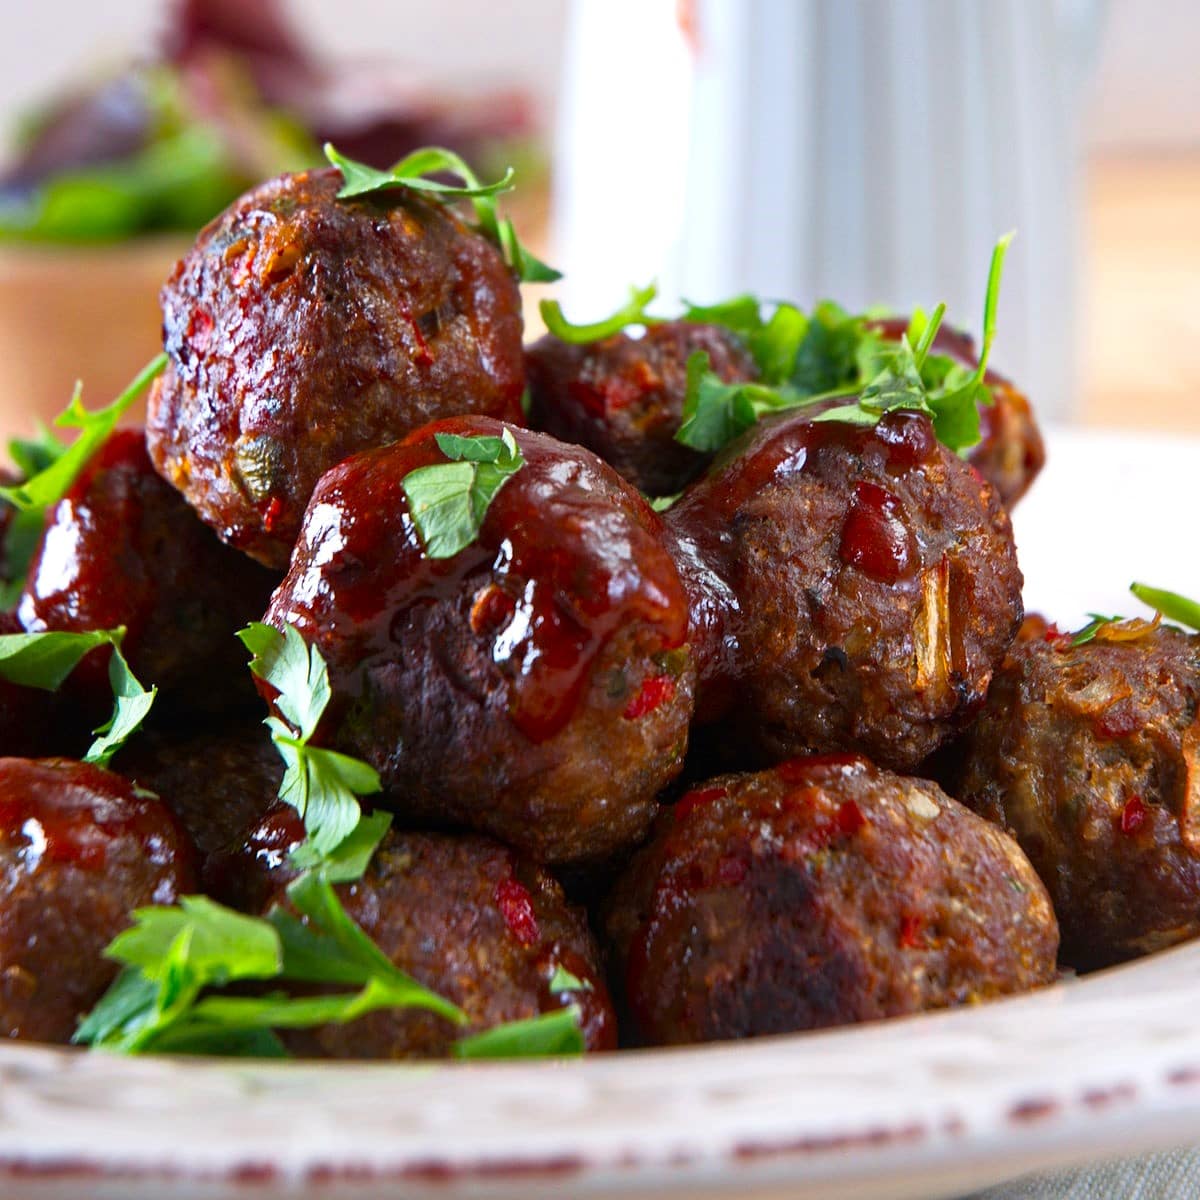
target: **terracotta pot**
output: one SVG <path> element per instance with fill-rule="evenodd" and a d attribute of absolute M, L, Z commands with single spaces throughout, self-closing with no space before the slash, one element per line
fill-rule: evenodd
<path fill-rule="evenodd" d="M 90 409 L 106 405 L 161 347 L 158 289 L 191 239 L 152 237 L 110 246 L 0 246 L 0 435 L 30 433 L 38 419 L 48 422 L 66 406 L 77 378 L 84 382 L 84 402 Z M 140 407 L 129 414 L 129 424 L 144 419 Z"/>

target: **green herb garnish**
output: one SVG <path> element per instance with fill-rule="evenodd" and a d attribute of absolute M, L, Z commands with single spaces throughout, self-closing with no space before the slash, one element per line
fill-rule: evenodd
<path fill-rule="evenodd" d="M 10 578 L 0 589 L 0 605 L 12 608 L 23 589 L 26 575 L 41 534 L 46 510 L 63 498 L 86 463 L 106 441 L 122 417 L 167 364 L 165 353 L 152 360 L 111 404 L 91 413 L 81 402 L 82 385 L 77 383 L 71 400 L 66 409 L 53 420 L 56 427 L 81 431 L 71 445 L 65 445 L 44 427 L 36 440 L 15 440 L 9 443 L 10 455 L 28 477 L 23 483 L 0 487 L 0 498 L 18 509 L 6 535 L 4 553 Z"/>
<path fill-rule="evenodd" d="M 940 303 L 930 316 L 918 309 L 900 339 L 888 339 L 872 325 L 872 314 L 851 314 L 832 302 L 823 300 L 808 315 L 791 305 L 778 304 L 769 320 L 763 318 L 761 305 L 752 297 L 742 296 L 720 305 L 689 307 L 684 318 L 721 324 L 741 338 L 760 367 L 761 379 L 755 384 L 726 384 L 703 363 L 689 361 L 689 379 L 683 421 L 675 439 L 700 451 L 716 451 L 770 412 L 794 409 L 845 397 L 847 402 L 823 411 L 815 420 L 874 425 L 887 412 L 905 408 L 928 413 L 941 442 L 961 454 L 980 440 L 979 404 L 992 403 L 984 378 L 995 335 L 998 294 L 1004 259 L 1012 234 L 1001 237 L 993 251 L 985 296 L 981 353 L 973 369 L 930 351 L 945 309 Z"/>
<path fill-rule="evenodd" d="M 321 858 L 334 855 L 359 825 L 362 814 L 356 797 L 380 792 L 381 784 L 377 772 L 365 762 L 344 754 L 310 744 L 331 696 L 327 665 L 316 646 L 309 646 L 295 628 L 288 624 L 282 632 L 269 625 L 254 622 L 237 635 L 252 655 L 250 670 L 278 692 L 273 703 L 282 717 L 271 715 L 264 720 L 286 768 L 279 790 L 280 799 L 295 808 L 304 822 L 314 853 Z"/>
<path fill-rule="evenodd" d="M 632 325 L 645 325 L 651 320 L 646 313 L 646 307 L 657 297 L 657 285 L 652 283 L 643 288 L 631 288 L 629 301 L 608 318 L 588 324 L 573 324 L 567 321 L 557 300 L 543 299 L 539 304 L 539 310 L 548 332 L 564 342 L 572 344 L 584 344 L 599 341 L 611 337 Z"/>
<path fill-rule="evenodd" d="M 1118 615 L 1107 615 L 1088 612 L 1089 622 L 1071 637 L 1070 642 L 1072 646 L 1083 645 L 1094 640 L 1098 632 L 1107 625 L 1122 622 L 1125 618 Z"/>
<path fill-rule="evenodd" d="M 462 1059 L 506 1059 L 532 1057 L 570 1056 L 582 1054 L 585 1048 L 578 1006 L 570 1005 L 558 1010 L 544 1013 L 536 1017 L 509 1022 L 459 1040 L 454 1047 L 455 1057 Z"/>
<path fill-rule="evenodd" d="M 1130 589 L 1135 596 L 1167 619 L 1194 630 L 1200 631 L 1200 603 L 1176 593 L 1141 583 L 1134 582 Z"/>
<path fill-rule="evenodd" d="M 439 147 L 427 147 L 413 151 L 389 170 L 381 171 L 348 158 L 327 142 L 323 148 L 328 161 L 342 172 L 343 186 L 338 193 L 339 200 L 378 195 L 400 188 L 421 192 L 446 202 L 468 200 L 474 208 L 477 229 L 501 250 L 506 262 L 521 282 L 554 282 L 562 274 L 536 258 L 520 243 L 511 219 L 499 217 L 495 196 L 512 189 L 514 173 L 510 167 L 501 180 L 488 184 L 482 183 L 467 163 L 453 151 Z M 462 184 L 449 184 L 429 176 L 448 173 L 463 180 Z"/>
<path fill-rule="evenodd" d="M 97 736 L 84 757 L 85 762 L 105 766 L 147 717 L 157 694 L 157 687 L 146 690 L 133 674 L 120 650 L 126 628 L 83 632 L 56 631 L 0 635 L 0 677 L 15 684 L 55 692 L 88 653 L 102 646 L 112 647 L 108 671 L 115 702 L 110 719 L 94 731 Z"/>
<path fill-rule="evenodd" d="M 490 505 L 506 482 L 524 465 L 523 455 L 511 431 L 506 426 L 501 437 L 487 436 L 466 437 L 440 433 L 435 435 L 439 449 L 451 461 L 418 468 L 404 477 L 402 487 L 427 557 L 437 559 L 453 557 L 477 538 Z"/>

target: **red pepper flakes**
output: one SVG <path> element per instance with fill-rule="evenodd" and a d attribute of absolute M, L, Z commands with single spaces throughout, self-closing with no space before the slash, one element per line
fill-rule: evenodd
<path fill-rule="evenodd" d="M 1134 733 L 1141 727 L 1142 721 L 1131 705 L 1115 705 L 1104 712 L 1094 723 L 1097 733 L 1101 736 L 1108 738 L 1126 737 Z"/>
<path fill-rule="evenodd" d="M 478 635 L 492 635 L 508 626 L 515 612 L 516 606 L 512 597 L 501 588 L 494 584 L 489 584 L 478 592 L 474 598 L 469 618 L 472 631 Z"/>
<path fill-rule="evenodd" d="M 1126 835 L 1134 835 L 1141 829 L 1147 820 L 1148 814 L 1147 807 L 1139 795 L 1133 795 L 1126 802 L 1122 810 L 1120 818 L 1120 828 L 1122 833 Z"/>
<path fill-rule="evenodd" d="M 264 528 L 268 533 L 273 532 L 283 511 L 283 505 L 281 501 L 278 497 L 273 497 L 267 507 L 264 514 L 263 521 Z"/>
<path fill-rule="evenodd" d="M 842 839 L 852 837 L 867 824 L 867 820 L 858 805 L 852 799 L 841 803 L 833 819 L 815 828 L 809 838 L 810 842 L 818 848 L 823 849 Z"/>
<path fill-rule="evenodd" d="M 660 705 L 671 700 L 675 696 L 676 686 L 674 679 L 668 675 L 656 675 L 646 679 L 638 693 L 630 700 L 622 715 L 628 720 L 638 719 L 657 709 Z"/>
<path fill-rule="evenodd" d="M 510 877 L 497 884 L 494 900 L 502 915 L 510 932 L 525 947 L 533 946 L 541 937 L 531 895 L 517 879 Z"/>
<path fill-rule="evenodd" d="M 678 821 L 685 818 L 696 809 L 729 794 L 727 788 L 719 786 L 705 788 L 695 789 L 685 794 L 675 805 L 673 811 L 674 820 Z"/>
<path fill-rule="evenodd" d="M 923 929 L 923 922 L 921 918 L 912 914 L 906 914 L 902 917 L 898 939 L 901 948 L 924 948 Z"/>
<path fill-rule="evenodd" d="M 717 864 L 716 873 L 716 880 L 720 885 L 734 887 L 742 883 L 747 873 L 748 868 L 746 862 L 736 856 L 728 855 L 721 858 Z"/>

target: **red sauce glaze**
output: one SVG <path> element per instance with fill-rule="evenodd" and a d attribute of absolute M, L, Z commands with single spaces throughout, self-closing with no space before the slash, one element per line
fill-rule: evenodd
<path fill-rule="evenodd" d="M 869 768 L 867 760 L 858 755 L 830 753 L 797 758 L 778 764 L 772 770 L 776 776 L 788 784 L 811 786 L 817 785 L 831 773 L 853 772 L 858 773 Z"/>
<path fill-rule="evenodd" d="M 905 914 L 902 918 L 898 938 L 898 943 L 902 948 L 911 949 L 917 949 L 924 947 L 923 928 L 923 922 L 921 918 L 912 914 Z"/>
<path fill-rule="evenodd" d="M 803 472 L 814 472 L 827 452 L 848 453 L 873 474 L 897 475 L 923 468 L 938 458 L 938 444 L 930 421 L 924 414 L 901 410 L 886 414 L 875 427 L 812 420 L 819 408 L 764 419 L 724 451 L 707 474 L 685 492 L 664 517 L 675 544 L 676 558 L 690 596 L 691 622 L 689 636 L 707 703 L 728 692 L 743 667 L 739 641 L 740 608 L 731 578 L 736 519 L 739 511 L 763 490 Z M 890 493 L 866 480 L 861 512 L 848 520 L 849 532 L 842 535 L 846 554 L 862 557 L 862 570 L 876 569 L 909 586 L 923 565 Z M 713 720 L 721 713 L 711 708 L 700 715 L 703 721 Z"/>
<path fill-rule="evenodd" d="M 640 495 L 587 451 L 529 431 L 513 429 L 526 462 L 492 500 L 477 540 L 451 559 L 433 560 L 425 555 L 400 482 L 414 469 L 446 461 L 433 436 L 438 432 L 498 436 L 505 425 L 489 417 L 458 417 L 428 425 L 399 444 L 354 456 L 325 475 L 315 490 L 290 573 L 273 598 L 267 619 L 278 626 L 289 621 L 326 653 L 337 692 L 358 695 L 365 672 L 395 656 L 409 614 L 419 605 L 472 597 L 471 626 L 508 682 L 508 716 L 519 731 L 533 743 L 550 738 L 570 720 L 596 657 L 616 632 L 635 620 L 660 640 L 650 654 L 678 649 L 687 639 L 688 603 L 679 575 L 662 536 L 661 522 Z"/>
<path fill-rule="evenodd" d="M 1148 810 L 1140 796 L 1134 795 L 1129 798 L 1123 807 L 1120 817 L 1120 829 L 1123 834 L 1132 836 L 1142 829 L 1148 819 Z"/>
<path fill-rule="evenodd" d="M 859 481 L 855 486 L 853 501 L 843 526 L 838 554 L 844 563 L 858 567 L 872 577 L 886 583 L 893 583 L 911 574 L 917 557 L 914 551 L 911 534 L 904 521 L 901 503 L 891 492 L 869 481 Z"/>
<path fill-rule="evenodd" d="M 623 713 L 624 719 L 635 720 L 645 716 L 657 709 L 660 705 L 673 699 L 676 691 L 676 681 L 669 675 L 649 676 L 643 683 L 639 691 L 630 701 Z"/>
<path fill-rule="evenodd" d="M 530 892 L 517 880 L 511 877 L 500 882 L 495 890 L 495 901 L 509 930 L 522 945 L 528 947 L 537 943 L 541 936 Z"/>
<path fill-rule="evenodd" d="M 696 809 L 728 794 L 728 789 L 722 786 L 715 786 L 694 789 L 686 793 L 674 806 L 672 811 L 675 821 L 684 820 Z"/>
<path fill-rule="evenodd" d="M 8 846 L 24 844 L 21 854 L 30 872 L 41 862 L 70 865 L 89 872 L 104 872 L 111 847 L 118 842 L 133 840 L 150 863 L 182 870 L 185 888 L 191 884 L 194 865 L 190 844 L 173 817 L 156 798 L 138 796 L 130 782 L 101 768 L 68 759 L 42 759 L 0 758 L 0 841 Z"/>

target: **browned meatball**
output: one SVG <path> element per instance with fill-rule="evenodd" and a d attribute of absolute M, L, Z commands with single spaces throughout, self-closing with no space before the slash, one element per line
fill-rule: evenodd
<path fill-rule="evenodd" d="M 133 671 L 146 685 L 159 684 L 164 707 L 187 711 L 221 711 L 240 702 L 252 702 L 253 688 L 235 632 L 262 613 L 277 577 L 224 545 L 152 469 L 140 430 L 115 432 L 87 464 L 63 499 L 50 511 L 17 612 L 25 628 L 33 633 L 49 630 L 83 631 L 127 626 L 123 650 Z M 92 654 L 78 671 L 79 690 L 97 691 L 100 711 L 110 707 L 105 654 Z"/>
<path fill-rule="evenodd" d="M 263 727 L 252 721 L 208 732 L 147 732 L 136 738 L 117 760 L 121 774 L 158 795 L 185 828 L 199 853 L 201 880 L 207 878 L 209 857 L 240 837 L 275 804 L 284 763 Z"/>
<path fill-rule="evenodd" d="M 1058 930 L 1045 890 L 1015 842 L 925 781 L 893 775 L 855 757 L 798 759 L 757 775 L 725 775 L 688 794 L 662 817 L 653 840 L 634 860 L 609 901 L 606 923 L 636 1033 L 651 1044 L 691 1043 L 813 1029 L 980 1001 L 1053 981 Z"/>
<path fill-rule="evenodd" d="M 640 339 L 622 333 L 591 344 L 572 345 L 549 334 L 526 349 L 526 367 L 531 399 L 530 424 L 565 441 L 584 444 L 649 496 L 675 495 L 700 471 L 709 457 L 673 440 L 680 426 L 686 390 L 688 356 L 700 350 L 709 356 L 710 369 L 726 382 L 757 379 L 757 366 L 736 337 L 721 327 L 680 321 L 650 325 Z"/>
<path fill-rule="evenodd" d="M 272 599 L 266 620 L 278 627 L 291 622 L 329 664 L 333 696 L 320 739 L 366 760 L 382 773 L 387 804 L 411 819 L 461 824 L 501 838 L 543 862 L 598 858 L 639 841 L 653 819 L 656 794 L 681 768 L 691 714 L 694 673 L 687 648 L 688 602 L 657 518 L 634 488 L 588 451 L 529 431 L 516 434 L 526 464 L 499 491 L 474 542 L 450 559 L 429 559 L 414 529 L 401 481 L 413 470 L 443 460 L 434 433 L 499 436 L 503 426 L 486 418 L 457 418 L 428 427 L 400 445 L 356 456 L 323 476 L 314 493 L 290 571 Z"/>
<path fill-rule="evenodd" d="M 950 787 L 967 805 L 1013 832 L 1050 890 L 1062 928 L 1064 961 L 1080 969 L 1114 963 L 1200 934 L 1200 812 L 1195 783 L 1199 771 L 1197 709 L 1200 702 L 1200 639 L 1165 627 L 1127 641 L 1111 640 L 1127 631 L 1102 628 L 1093 642 L 1073 647 L 1069 634 L 1016 643 L 994 679 L 985 709 L 955 751 L 960 765 Z"/>
<path fill-rule="evenodd" d="M 323 472 L 356 451 L 393 442 L 434 417 L 477 411 L 519 423 L 523 387 L 522 320 L 518 288 L 496 247 L 441 206 L 400 188 L 375 198 L 338 201 L 341 175 L 333 169 L 280 177 L 249 192 L 203 230 L 192 250 L 181 260 L 162 290 L 165 346 L 171 362 L 149 397 L 148 438 L 155 465 L 223 538 L 270 566 L 285 568 L 313 485 Z"/>
<path fill-rule="evenodd" d="M 699 670 L 698 712 L 705 721 L 724 720 L 721 733 L 772 762 L 800 754 L 852 749 L 896 770 L 912 770 L 974 714 L 1021 620 L 1021 584 L 1009 519 L 992 487 L 936 440 L 928 418 L 916 412 L 890 412 L 874 428 L 813 420 L 806 412 L 763 421 L 746 434 L 665 514 L 692 602 L 691 639 Z"/>
<path fill-rule="evenodd" d="M 0 756 L 34 757 L 54 753 L 83 753 L 90 739 L 88 733 L 91 726 L 83 720 L 62 692 L 54 693 L 0 679 Z M 23 630 L 14 613 L 0 612 L 0 635 L 22 634 Z"/>
<path fill-rule="evenodd" d="M 1008 379 L 990 368 L 985 376 L 994 403 L 980 409 L 982 440 L 968 453 L 968 460 L 997 491 L 1005 506 L 1011 509 L 1030 487 L 1045 464 L 1045 446 L 1028 398 Z M 965 332 L 942 324 L 934 340 L 933 351 L 973 369 L 978 365 L 978 355 L 973 339 Z M 908 320 L 895 318 L 874 323 L 875 327 L 896 338 L 907 328 Z"/>
<path fill-rule="evenodd" d="M 96 767 L 68 760 L 0 758 L 0 1036 L 52 1042 L 68 1042 L 79 1018 L 95 1004 L 117 973 L 117 963 L 101 957 L 104 947 L 130 923 L 133 908 L 171 903 L 193 887 L 192 853 L 186 837 L 168 810 L 155 799 L 139 795 L 127 780 Z"/>
<path fill-rule="evenodd" d="M 461 1028 L 436 1015 L 415 1010 L 378 1012 L 345 1026 L 331 1026 L 286 1035 L 290 1047 L 300 1054 L 339 1058 L 409 1058 L 446 1056 L 456 1038 L 508 1021 L 533 1017 L 571 1003 L 578 1004 L 588 1050 L 615 1049 L 616 1024 L 597 948 L 582 911 L 567 903 L 559 885 L 548 873 L 488 838 L 389 832 L 361 881 L 336 888 L 346 910 L 394 963 L 424 985 L 465 1010 L 470 1024 Z M 275 881 L 269 901 L 285 902 L 284 888 L 291 875 L 283 855 L 285 843 L 298 841 L 304 830 L 290 809 L 274 812 L 269 836 L 257 831 L 247 849 L 261 878 Z M 560 966 L 578 978 L 588 990 L 554 994 L 548 986 Z"/>

